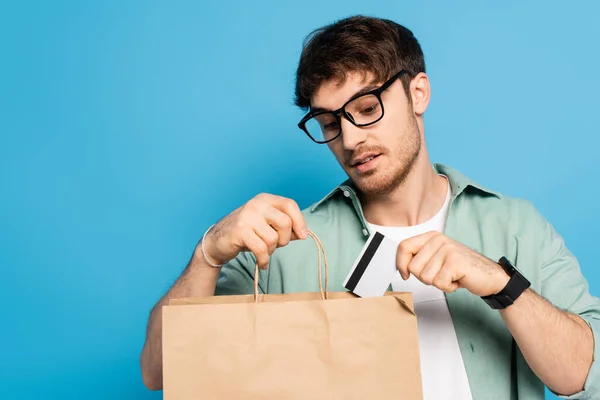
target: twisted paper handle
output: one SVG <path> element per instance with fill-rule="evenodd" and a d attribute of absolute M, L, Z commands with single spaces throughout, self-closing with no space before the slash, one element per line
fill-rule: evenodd
<path fill-rule="evenodd" d="M 312 237 L 317 245 L 318 255 L 318 268 L 319 290 L 321 295 L 321 299 L 324 300 L 328 298 L 328 264 L 323 244 L 315 233 L 309 230 L 308 235 Z M 259 272 L 259 268 L 258 263 L 256 263 L 254 273 L 254 301 L 258 303 L 258 292 Z M 325 289 L 323 289 L 322 281 L 321 252 L 323 253 L 323 258 L 325 269 Z"/>

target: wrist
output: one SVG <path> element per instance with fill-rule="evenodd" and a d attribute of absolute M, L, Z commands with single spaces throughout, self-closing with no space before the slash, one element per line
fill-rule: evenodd
<path fill-rule="evenodd" d="M 498 277 L 498 285 L 504 285 L 500 289 L 491 294 L 482 297 L 483 300 L 494 309 L 503 309 L 508 307 L 514 303 L 524 291 L 530 287 L 530 283 L 510 262 L 506 257 L 501 257 L 497 264 L 501 267 L 505 274 L 503 278 Z"/>
<path fill-rule="evenodd" d="M 495 277 L 495 281 L 496 283 L 493 290 L 490 294 L 491 295 L 497 294 L 504 290 L 508 284 L 511 278 L 505 270 L 498 264 L 495 265 L 498 267 L 498 272 Z"/>
<path fill-rule="evenodd" d="M 220 268 L 228 261 L 219 256 L 211 232 L 214 225 L 206 230 L 202 239 L 197 248 L 196 253 L 205 263 L 214 268 Z"/>

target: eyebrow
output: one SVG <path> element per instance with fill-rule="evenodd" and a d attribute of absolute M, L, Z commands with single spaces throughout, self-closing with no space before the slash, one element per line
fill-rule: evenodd
<path fill-rule="evenodd" d="M 377 88 L 379 86 L 373 85 L 369 85 L 359 90 L 350 97 L 350 99 L 353 99 L 361 95 L 371 91 Z M 314 113 L 322 112 L 327 111 L 333 111 L 333 110 L 325 108 L 319 107 L 311 107 L 311 111 Z"/>

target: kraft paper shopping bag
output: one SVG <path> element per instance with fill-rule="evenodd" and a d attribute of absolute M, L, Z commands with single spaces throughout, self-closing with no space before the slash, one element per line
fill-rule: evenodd
<path fill-rule="evenodd" d="M 329 399 L 422 399 L 422 391 L 417 326 L 410 293 L 387 292 L 383 297 L 361 298 L 349 292 L 328 292 L 328 269 L 326 255 L 319 238 L 310 231 L 319 251 L 318 274 L 320 293 L 258 294 L 258 268 L 255 267 L 255 295 L 224 296 L 190 299 L 173 299 L 163 309 L 163 376 L 164 396 L 166 400 L 216 399 L 246 400 Z M 321 251 L 325 268 L 325 288 L 321 278 Z"/>

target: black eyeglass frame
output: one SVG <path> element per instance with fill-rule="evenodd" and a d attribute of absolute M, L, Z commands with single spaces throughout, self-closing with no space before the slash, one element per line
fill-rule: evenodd
<path fill-rule="evenodd" d="M 382 119 L 385 113 L 383 102 L 381 98 L 381 94 L 398 79 L 407 72 L 404 68 L 379 87 L 371 91 L 352 97 L 343 105 L 339 109 L 332 111 L 321 111 L 314 113 L 311 111 L 301 119 L 297 126 L 314 142 L 320 144 L 325 144 L 338 138 L 342 134 L 341 123 L 341 119 L 340 115 L 343 114 L 347 120 L 357 127 L 362 127 L 369 126 L 376 123 Z M 364 124 L 357 124 L 349 113 L 346 112 L 345 107 L 350 103 L 357 99 L 369 95 L 374 95 L 378 100 L 381 107 L 381 116 L 374 121 Z M 310 134 L 306 128 L 306 122 L 312 118 L 324 114 L 332 114 L 338 123 L 339 131 L 335 136 L 328 140 L 320 141 L 316 139 Z"/>

